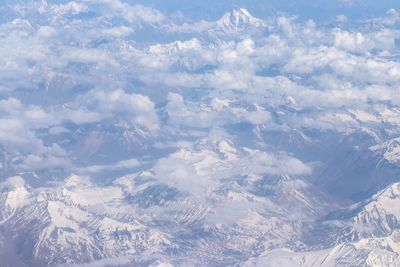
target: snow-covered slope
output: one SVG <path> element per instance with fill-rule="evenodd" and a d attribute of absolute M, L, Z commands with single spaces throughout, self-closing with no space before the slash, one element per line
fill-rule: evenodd
<path fill-rule="evenodd" d="M 400 183 L 395 183 L 375 195 L 369 200 L 354 206 L 347 210 L 345 214 L 341 215 L 342 217 L 351 215 L 353 213 L 357 214 L 346 220 L 346 227 L 339 233 L 337 233 L 337 237 L 340 239 L 352 241 L 356 241 L 362 238 L 384 237 L 389 235 L 393 232 L 400 229 L 400 214 L 398 209 L 400 202 Z"/>
<path fill-rule="evenodd" d="M 240 8 L 229 13 L 226 13 L 221 19 L 217 21 L 217 25 L 222 29 L 228 31 L 234 31 L 243 30 L 247 29 L 251 27 L 265 27 L 266 23 L 262 20 L 254 17 L 245 9 L 244 8 Z"/>
<path fill-rule="evenodd" d="M 25 240 L 21 248 L 21 256 L 27 263 L 48 264 L 87 262 L 104 258 L 131 256 L 141 260 L 159 254 L 173 262 L 165 251 L 173 250 L 177 258 L 196 255 L 200 259 L 192 263 L 210 265 L 229 262 L 233 264 L 268 249 L 278 248 L 286 245 L 301 246 L 301 236 L 307 220 L 320 217 L 329 210 L 328 199 L 316 188 L 300 178 L 293 178 L 292 174 L 280 174 L 279 165 L 292 158 L 286 155 L 279 159 L 260 151 L 236 147 L 228 139 L 214 143 L 200 142 L 195 148 L 184 148 L 164 159 L 152 169 L 120 177 L 107 186 L 96 185 L 87 178 L 76 175 L 70 176 L 54 188 L 44 188 L 28 191 L 22 186 L 2 193 L 4 213 L 1 229 L 10 240 L 6 247 L 15 247 Z M 186 174 L 199 181 L 198 188 L 190 191 L 185 185 L 174 184 L 175 171 L 169 174 L 166 163 L 181 160 L 187 167 Z M 171 175 L 164 178 L 164 183 L 159 182 L 159 175 Z M 273 165 L 264 159 L 274 159 Z M 211 176 L 214 180 L 207 181 Z M 248 156 L 248 162 L 243 161 Z"/>
<path fill-rule="evenodd" d="M 122 193 L 120 189 L 111 187 L 103 189 L 95 187 L 86 180 L 76 176 L 70 176 L 64 184 L 56 189 L 49 189 L 28 192 L 23 186 L 8 192 L 2 193 L 2 197 L 7 199 L 3 205 L 5 209 L 7 217 L 3 219 L 0 227 L 9 241 L 2 246 L 13 247 L 19 247 L 23 258 L 32 264 L 82 263 L 108 257 L 116 257 L 124 255 L 151 254 L 170 244 L 166 236 L 154 229 L 150 229 L 136 220 L 130 212 L 121 214 L 117 211 L 125 206 L 117 205 L 122 199 Z"/>
<path fill-rule="evenodd" d="M 240 266 L 244 265 L 305 266 L 397 266 L 399 250 L 400 112 L 399 14 L 395 9 L 381 10 L 387 3 L 370 1 L 299 1 L 226 1 L 160 1 L 96 0 L 55 1 L 7 0 L 0 3 L 0 266 L 188 266 Z M 299 7 L 287 13 L 276 6 Z M 306 16 L 296 16 L 304 7 Z M 362 5 L 362 12 L 352 9 Z"/>
<path fill-rule="evenodd" d="M 265 252 L 259 257 L 250 259 L 244 266 L 352 266 L 400 266 L 400 226 L 399 221 L 400 183 L 395 183 L 377 194 L 367 201 L 350 207 L 342 212 L 339 220 L 333 221 L 326 221 L 326 225 L 336 225 L 329 235 L 327 243 L 334 244 L 334 246 L 323 249 L 315 249 L 309 248 L 301 252 L 288 249 L 279 249 Z M 349 215 L 355 213 L 354 216 Z"/>
<path fill-rule="evenodd" d="M 380 160 L 385 160 L 393 164 L 397 164 L 400 158 L 400 138 L 395 138 L 390 140 L 389 140 L 381 144 L 370 147 L 370 150 L 373 151 L 382 156 Z"/>

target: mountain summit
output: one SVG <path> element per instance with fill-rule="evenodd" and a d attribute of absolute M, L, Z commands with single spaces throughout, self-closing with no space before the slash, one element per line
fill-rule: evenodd
<path fill-rule="evenodd" d="M 231 12 L 225 14 L 221 19 L 217 21 L 218 26 L 227 30 L 233 31 L 238 30 L 243 30 L 250 27 L 262 27 L 266 25 L 264 21 L 260 19 L 253 17 L 246 9 L 242 8 L 238 9 L 236 9 Z"/>

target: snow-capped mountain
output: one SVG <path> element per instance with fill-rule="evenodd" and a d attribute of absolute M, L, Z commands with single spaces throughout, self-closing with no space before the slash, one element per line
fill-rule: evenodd
<path fill-rule="evenodd" d="M 260 257 L 251 259 L 243 266 L 274 266 L 278 265 L 283 266 L 399 266 L 400 262 L 400 237 L 399 233 L 400 226 L 399 222 L 398 203 L 400 200 L 400 183 L 395 183 L 367 200 L 349 207 L 336 214 L 328 216 L 327 220 L 321 222 L 328 228 L 332 228 L 327 240 L 333 246 L 320 249 L 307 249 L 303 251 L 295 251 L 288 249 L 280 249 L 264 252 Z"/>
<path fill-rule="evenodd" d="M 50 188 L 35 190 L 27 188 L 24 184 L 8 189 L 2 195 L 3 216 L 2 232 L 13 241 L 3 245 L 3 249 L 19 246 L 22 240 L 26 240 L 21 247 L 21 257 L 26 263 L 41 264 L 55 264 L 82 263 L 99 259 L 126 256 L 140 256 L 139 263 L 147 256 L 155 255 L 167 250 L 172 250 L 178 259 L 191 255 L 197 255 L 203 260 L 192 263 L 211 265 L 229 262 L 233 264 L 260 251 L 298 242 L 305 223 L 301 220 L 317 217 L 327 211 L 328 201 L 320 191 L 300 178 L 293 178 L 288 175 L 270 175 L 262 169 L 254 168 L 255 172 L 248 168 L 248 163 L 238 162 L 245 157 L 242 153 L 247 154 L 256 165 L 259 157 L 267 156 L 257 151 L 244 148 L 234 148 L 232 143 L 226 140 L 213 144 L 201 143 L 194 149 L 184 148 L 171 158 L 192 162 L 191 168 L 200 180 L 207 176 L 214 176 L 218 181 L 208 186 L 206 192 L 194 190 L 195 200 L 191 199 L 184 187 L 173 187 L 159 183 L 156 179 L 159 174 L 168 175 L 166 171 L 159 173 L 159 166 L 147 171 L 120 177 L 107 186 L 100 186 L 92 183 L 89 179 L 75 175 L 69 177 L 54 189 Z M 235 168 L 237 173 L 227 177 L 224 170 Z M 235 256 L 223 256 L 229 251 L 235 251 Z M 28 254 L 33 243 L 33 255 Z M 175 258 L 164 257 L 175 263 Z M 203 257 L 211 252 L 213 256 Z"/>
<path fill-rule="evenodd" d="M 113 206 L 118 206 L 117 202 L 121 200 L 122 192 L 116 188 L 99 189 L 95 187 L 87 181 L 77 176 L 71 176 L 65 181 L 64 185 L 55 189 L 49 189 L 38 192 L 33 191 L 29 192 L 23 185 L 1 194 L 4 201 L 2 205 L 6 212 L 2 222 L 2 231 L 8 241 L 2 244 L 2 249 L 18 248 L 21 258 L 28 265 L 35 265 L 67 263 L 81 263 L 103 258 L 151 253 L 161 251 L 161 247 L 170 245 L 167 237 L 154 229 L 150 229 L 136 220 L 131 214 L 118 214 L 118 209 L 111 210 Z"/>
<path fill-rule="evenodd" d="M 347 214 L 347 217 L 352 213 L 356 213 L 355 216 L 346 219 L 346 225 L 342 231 L 338 234 L 338 238 L 343 240 L 356 241 L 365 238 L 383 237 L 388 236 L 400 228 L 399 220 L 400 219 L 397 207 L 398 201 L 400 201 L 399 188 L 399 183 L 395 183 L 382 191 L 377 193 L 372 198 L 365 202 L 359 204 L 346 210 Z"/>
<path fill-rule="evenodd" d="M 398 208 L 400 201 L 400 112 L 399 13 L 385 2 L 379 3 L 384 11 L 371 1 L 321 1 L 311 5 L 303 1 L 281 4 L 263 1 L 229 1 L 188 3 L 179 1 L 93 1 L 22 0 L 17 3 L 0 2 L 0 266 L 320 266 L 400 266 L 400 214 Z"/>
<path fill-rule="evenodd" d="M 250 27 L 266 27 L 266 23 L 262 20 L 254 17 L 245 9 L 241 8 L 228 13 L 227 13 L 219 20 L 218 20 L 216 24 L 222 29 L 228 31 L 246 30 Z"/>
<path fill-rule="evenodd" d="M 399 138 L 396 138 L 389 140 L 381 144 L 370 147 L 370 151 L 375 151 L 377 154 L 382 156 L 381 159 L 382 161 L 385 160 L 393 164 L 397 164 L 400 158 L 400 140 Z"/>

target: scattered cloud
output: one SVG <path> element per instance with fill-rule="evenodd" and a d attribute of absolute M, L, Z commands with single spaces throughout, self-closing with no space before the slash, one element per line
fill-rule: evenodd
<path fill-rule="evenodd" d="M 3 189 L 12 190 L 19 187 L 23 187 L 25 185 L 25 181 L 22 177 L 18 176 L 15 176 L 7 178 L 4 182 L 0 183 L 0 188 Z"/>
<path fill-rule="evenodd" d="M 161 182 L 177 188 L 183 191 L 204 197 L 206 192 L 210 189 L 216 187 L 222 180 L 245 175 L 307 175 L 311 174 L 311 168 L 299 160 L 284 153 L 273 154 L 254 149 L 244 147 L 239 149 L 229 141 L 224 140 L 218 141 L 201 140 L 198 144 L 195 144 L 191 147 L 180 148 L 178 151 L 165 158 L 161 158 L 154 166 L 155 177 Z"/>
<path fill-rule="evenodd" d="M 129 220 L 137 215 L 129 210 L 136 205 L 135 193 L 156 188 L 145 201 L 150 203 L 141 219 L 146 223 L 161 213 L 170 216 L 179 208 L 195 206 L 206 223 L 230 225 L 249 220 L 266 227 L 264 215 L 256 214 L 255 209 L 261 207 L 277 213 L 273 200 L 248 193 L 259 180 L 276 178 L 292 196 L 303 197 L 300 191 L 309 186 L 302 178 L 311 176 L 320 163 L 310 162 L 295 148 L 274 143 L 304 143 L 311 139 L 304 133 L 349 135 L 358 130 L 371 135 L 376 142 L 400 135 L 400 64 L 398 60 L 399 14 L 395 9 L 388 10 L 386 16 L 353 22 L 351 17 L 340 14 L 327 23 L 301 19 L 295 14 L 275 13 L 267 19 L 253 17 L 247 10 L 239 8 L 224 14 L 220 19 L 192 21 L 181 14 L 170 15 L 151 7 L 120 0 L 44 1 L 9 4 L 10 13 L 0 23 L 0 169 L 2 177 L 0 189 L 11 190 L 33 183 L 42 185 L 49 181 L 38 176 L 52 177 L 56 188 L 37 188 L 15 194 L 13 207 L 18 207 L 29 193 L 42 201 L 47 192 L 77 205 L 72 208 L 91 207 L 78 212 L 100 214 L 119 205 L 129 205 L 125 213 L 113 210 L 113 215 Z M 135 172 L 107 185 L 98 186 L 93 177 L 112 172 Z M 135 258 L 109 258 L 78 266 L 130 265 Z M 180 202 L 174 202 L 165 197 L 166 207 L 158 206 L 158 186 L 165 190 L 179 191 Z M 69 215 L 63 204 L 53 204 L 55 214 Z M 51 171 L 59 171 L 69 178 L 53 177 Z M 173 266 L 165 261 L 156 261 L 155 266 Z M 355 1 L 343 0 L 340 5 L 355 5 Z M 293 220 L 304 218 L 293 212 Z M 66 215 L 60 226 L 71 220 Z M 253 264 L 265 264 L 268 257 Z M 83 218 L 76 229 L 85 225 Z M 167 223 L 179 221 L 176 216 Z M 81 177 L 71 173 L 87 175 Z"/>
<path fill-rule="evenodd" d="M 335 24 L 319 24 L 313 20 L 301 21 L 294 15 L 279 14 L 268 19 L 255 18 L 243 8 L 227 13 L 219 20 L 178 23 L 155 8 L 118 1 L 87 1 L 56 3 L 43 1 L 14 6 L 12 16 L 0 24 L 0 40 L 4 45 L 0 50 L 0 140 L 15 171 L 49 168 L 75 168 L 74 136 L 89 132 L 90 127 L 121 129 L 122 124 L 125 128 L 121 133 L 121 143 L 134 140 L 135 144 L 141 144 L 140 138 L 151 135 L 158 139 L 148 146 L 154 149 L 181 149 L 184 142 L 186 148 L 204 138 L 227 139 L 235 125 L 248 125 L 260 138 L 260 129 L 314 128 L 347 132 L 384 122 L 396 128 L 400 117 L 391 105 L 399 105 L 400 64 L 395 60 L 398 12 L 391 8 L 384 17 L 372 19 L 359 27 L 348 27 L 350 18 L 338 14 Z M 278 155 L 261 150 L 252 156 L 247 152 L 241 152 L 244 162 L 270 173 L 310 173 L 306 165 L 287 154 Z M 158 173 L 166 173 L 164 180 L 184 187 L 184 179 L 199 175 L 190 165 L 193 159 L 181 158 L 176 150 L 168 155 L 154 158 L 153 163 Z M 94 172 L 111 167 L 107 165 L 89 164 L 87 169 Z M 196 182 L 205 189 L 212 182 L 200 175 Z M 364 26 L 372 23 L 384 26 L 366 30 Z M 209 152 L 208 159 L 219 159 L 220 155 Z M 151 42 L 143 33 L 143 29 L 152 35 Z M 178 142 L 170 138 L 187 138 Z M 129 133 L 136 130 L 134 139 Z M 186 188 L 194 182 L 189 179 Z"/>
<path fill-rule="evenodd" d="M 94 165 L 86 167 L 81 170 L 84 172 L 95 173 L 108 170 L 125 169 L 129 169 L 134 168 L 140 166 L 140 162 L 138 160 L 134 159 L 128 159 L 130 160 L 126 160 L 120 161 L 114 164 L 108 165 Z"/>

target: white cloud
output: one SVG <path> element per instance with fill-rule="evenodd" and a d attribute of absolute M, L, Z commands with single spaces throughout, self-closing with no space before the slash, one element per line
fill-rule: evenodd
<path fill-rule="evenodd" d="M 25 185 L 25 181 L 22 177 L 18 176 L 15 176 L 7 178 L 4 182 L 0 183 L 0 188 L 5 188 L 9 190 L 12 190 L 19 187 L 23 187 Z"/>
<path fill-rule="evenodd" d="M 61 126 L 55 126 L 49 129 L 49 133 L 53 135 L 57 135 L 58 134 L 70 132 L 69 130 Z"/>
<path fill-rule="evenodd" d="M 130 27 L 125 26 L 121 26 L 119 27 L 115 27 L 108 29 L 103 30 L 103 33 L 106 35 L 110 35 L 114 37 L 122 37 L 130 34 L 134 32 L 134 29 Z"/>
<path fill-rule="evenodd" d="M 128 3 L 117 0 L 101 0 L 97 1 L 89 0 L 85 0 L 86 3 L 98 3 L 107 4 L 107 11 L 109 15 L 120 16 L 128 22 L 131 23 L 136 22 L 140 22 L 142 21 L 148 23 L 159 23 L 163 21 L 165 17 L 160 11 L 153 8 L 140 5 L 129 5 Z"/>
<path fill-rule="evenodd" d="M 201 21 L 177 25 L 166 15 L 153 8 L 115 0 L 85 0 L 50 4 L 43 1 L 18 5 L 0 25 L 0 135 L 2 172 L 18 173 L 62 169 L 67 173 L 76 172 L 95 176 L 102 172 L 150 171 L 153 183 L 163 183 L 183 191 L 187 202 L 218 202 L 206 222 L 232 224 L 248 216 L 249 209 L 259 207 L 248 199 L 244 191 L 237 190 L 236 177 L 245 177 L 246 181 L 261 179 L 265 176 L 308 176 L 313 169 L 296 154 L 279 150 L 266 134 L 271 131 L 298 132 L 300 142 L 310 141 L 301 131 L 315 129 L 347 135 L 359 129 L 379 140 L 375 131 L 398 136 L 400 127 L 400 69 L 397 47 L 399 17 L 396 10 L 389 10 L 386 16 L 351 25 L 351 18 L 340 15 L 329 24 L 279 14 L 266 20 L 254 18 L 246 10 L 238 9 L 214 21 Z M 103 191 L 93 185 L 85 200 L 83 191 L 67 194 L 80 204 L 88 205 L 94 199 L 103 209 L 105 197 L 122 202 L 122 189 L 110 188 Z M 64 183 L 76 189 L 89 187 L 90 177 L 79 179 L 71 177 Z M 94 267 L 113 263 L 130 264 L 130 259 L 124 257 L 91 263 Z M 16 187 L 25 183 L 20 176 L 7 179 L 1 186 Z M 222 200 L 214 195 L 226 185 L 231 186 Z M 293 182 L 292 188 L 301 189 L 306 185 L 299 179 Z"/>
<path fill-rule="evenodd" d="M 147 128 L 151 130 L 155 130 L 159 127 L 159 123 L 157 114 L 154 108 L 154 103 L 146 96 L 139 94 L 128 94 L 119 89 L 112 91 L 93 90 L 78 99 L 77 105 L 82 106 L 86 106 L 91 108 L 102 114 L 105 119 L 116 114 L 123 117 L 126 120 L 130 122 L 134 125 L 136 124 Z"/>
<path fill-rule="evenodd" d="M 347 17 L 345 15 L 341 14 L 336 16 L 336 21 L 341 22 L 346 22 L 347 21 Z"/>
<path fill-rule="evenodd" d="M 231 177 L 242 176 L 253 174 L 260 175 L 264 174 L 283 175 L 306 175 L 311 174 L 312 169 L 299 160 L 284 153 L 273 154 L 254 149 L 244 148 L 237 150 L 233 144 L 229 141 L 223 140 L 218 142 L 207 140 L 202 140 L 192 147 L 181 148 L 176 152 L 165 158 L 158 160 L 154 167 L 155 177 L 161 182 L 177 188 L 186 192 L 190 192 L 202 197 L 211 188 L 215 188 L 221 180 Z"/>
<path fill-rule="evenodd" d="M 68 157 L 67 152 L 63 149 L 57 144 L 53 143 L 51 146 L 43 147 L 39 150 L 40 149 L 33 149 L 24 155 L 15 157 L 13 160 L 13 164 L 15 168 L 25 171 L 46 170 L 50 170 L 56 168 L 70 169 L 73 165 L 71 161 Z"/>
<path fill-rule="evenodd" d="M 398 114 L 387 104 L 398 105 L 400 100 L 397 88 L 400 81 L 400 65 L 396 60 L 396 42 L 398 13 L 390 9 L 385 17 L 369 21 L 384 26 L 367 30 L 363 27 L 348 28 L 351 19 L 339 15 L 337 28 L 312 21 L 301 22 L 296 16 L 278 15 L 267 20 L 255 19 L 247 11 L 239 9 L 227 14 L 221 20 L 193 22 L 176 25 L 161 12 L 153 8 L 108 0 L 96 1 L 88 0 L 80 2 L 66 2 L 62 4 L 35 3 L 16 7 L 14 17 L 0 25 L 0 42 L 4 44 L 0 51 L 0 92 L 5 95 L 0 101 L 1 118 L 0 139 L 8 151 L 13 151 L 13 157 L 19 157 L 21 169 L 33 168 L 34 164 L 47 166 L 44 161 L 49 160 L 51 166 L 60 166 L 63 158 L 68 162 L 68 154 L 53 156 L 53 141 L 67 143 L 73 132 L 67 125 L 71 123 L 78 127 L 94 124 L 100 127 L 105 121 L 155 133 L 158 148 L 182 144 L 189 141 L 163 140 L 182 137 L 198 139 L 214 135 L 216 139 L 228 136 L 226 126 L 246 122 L 260 135 L 260 128 L 269 129 L 313 127 L 321 129 L 351 130 L 373 123 L 379 124 L 382 120 L 393 125 L 398 125 Z M 143 28 L 157 38 L 150 43 L 140 34 Z M 271 171 L 284 168 L 280 160 L 268 167 Z M 173 33 L 177 40 L 166 41 L 164 34 Z M 182 167 L 182 173 L 175 176 L 190 175 L 192 170 Z M 179 166 L 186 162 L 174 159 Z M 365 117 L 366 112 L 377 119 Z M 209 181 L 199 179 L 205 186 Z M 22 158 L 19 152 L 27 153 Z"/>
<path fill-rule="evenodd" d="M 80 170 L 84 172 L 96 173 L 107 170 L 127 169 L 135 168 L 136 167 L 140 166 L 140 162 L 136 159 L 130 159 L 126 160 L 123 160 L 118 162 L 114 164 L 108 165 L 94 165 L 85 167 Z"/>
<path fill-rule="evenodd" d="M 74 15 L 84 12 L 86 12 L 88 11 L 88 7 L 82 4 L 78 3 L 74 1 L 72 1 L 65 4 L 55 5 L 51 5 L 50 8 L 56 15 L 61 16 L 66 14 L 70 12 Z M 47 4 L 41 6 L 43 10 Z"/>
<path fill-rule="evenodd" d="M 369 50 L 373 47 L 373 45 L 362 33 L 358 32 L 354 33 L 350 33 L 346 31 L 345 31 L 338 30 L 334 32 L 335 40 L 334 38 L 334 43 L 336 47 L 351 51 L 352 52 L 365 52 Z"/>

